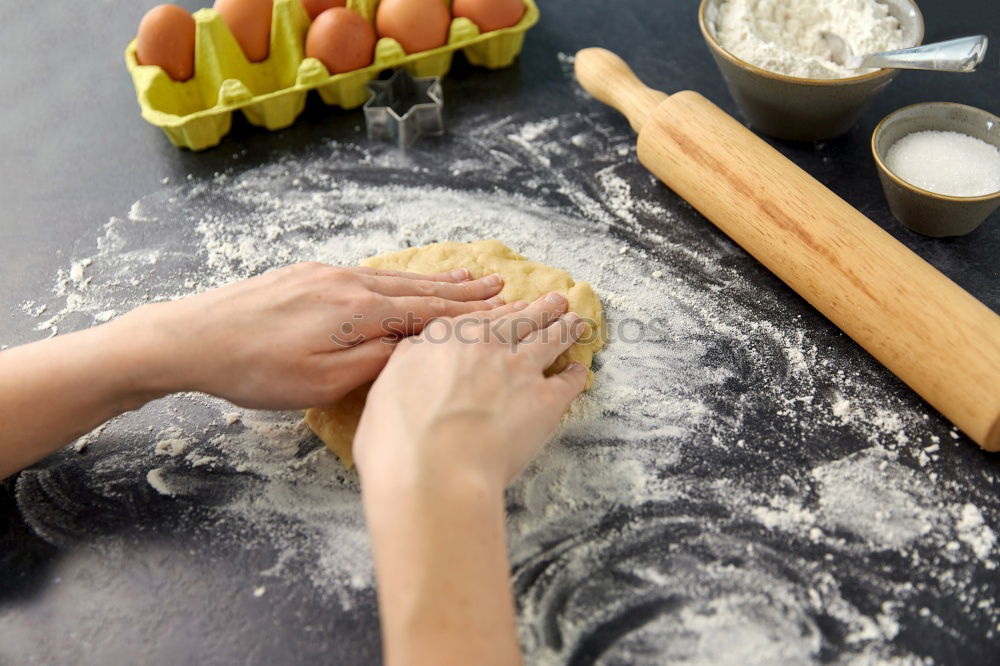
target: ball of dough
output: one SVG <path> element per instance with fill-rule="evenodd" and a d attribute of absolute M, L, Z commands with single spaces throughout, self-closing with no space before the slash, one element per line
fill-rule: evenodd
<path fill-rule="evenodd" d="M 579 362 L 589 370 L 594 353 L 604 346 L 606 337 L 603 309 L 597 296 L 588 283 L 574 281 L 567 272 L 525 258 L 496 240 L 485 240 L 468 243 L 446 242 L 376 256 L 361 262 L 365 266 L 428 274 L 465 267 L 474 279 L 497 272 L 505 281 L 500 296 L 510 303 L 520 300 L 530 302 L 553 290 L 565 294 L 569 302 L 569 310 L 576 313 L 587 323 L 588 331 L 547 369 L 546 374 L 558 373 L 571 362 Z M 366 384 L 352 392 L 333 405 L 307 410 L 305 418 L 308 425 L 341 460 L 348 467 L 353 466 L 352 443 L 370 385 Z M 587 383 L 588 388 L 594 379 L 590 371 Z"/>

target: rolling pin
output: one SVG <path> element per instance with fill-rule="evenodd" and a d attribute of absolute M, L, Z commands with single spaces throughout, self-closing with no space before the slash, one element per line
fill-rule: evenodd
<path fill-rule="evenodd" d="M 646 87 L 617 55 L 603 49 L 592 48 L 579 51 L 574 64 L 578 81 L 592 96 L 622 112 L 638 134 L 637 151 L 640 162 L 987 451 L 1000 451 L 1000 320 L 999 316 L 700 94 L 688 90 L 669 95 Z"/>

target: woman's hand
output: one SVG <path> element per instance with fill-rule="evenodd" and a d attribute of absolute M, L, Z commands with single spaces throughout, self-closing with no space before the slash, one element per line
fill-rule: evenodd
<path fill-rule="evenodd" d="M 395 346 L 385 340 L 418 332 L 434 317 L 459 315 L 499 305 L 500 279 L 493 275 L 472 282 L 464 268 L 431 277 L 363 268 L 342 269 L 311 262 L 288 267 L 202 294 L 172 302 L 144 306 L 105 325 L 0 352 L 0 479 L 29 465 L 109 419 L 172 392 L 189 390 L 211 393 L 246 407 L 280 409 L 303 408 L 329 403 L 377 375 Z"/>
<path fill-rule="evenodd" d="M 585 331 L 585 325 L 575 314 L 565 314 L 566 298 L 553 293 L 529 305 L 517 303 L 490 311 L 430 323 L 420 336 L 402 341 L 370 391 L 353 445 L 376 564 L 386 666 L 512 666 L 521 663 L 507 559 L 503 488 L 526 466 L 557 427 L 567 407 L 586 385 L 587 371 L 576 363 L 555 376 L 545 377 L 542 372 Z"/>
<path fill-rule="evenodd" d="M 530 304 L 518 303 L 453 319 L 432 322 L 421 335 L 401 341 L 393 357 L 371 389 L 354 443 L 355 460 L 363 478 L 407 469 L 410 474 L 426 473 L 436 477 L 455 469 L 479 475 L 501 490 L 526 466 L 557 427 L 570 402 L 584 389 L 588 371 L 576 363 L 555 376 L 545 377 L 542 372 L 585 331 L 585 325 L 575 313 L 564 314 L 568 303 L 563 295 L 554 292 Z"/>
<path fill-rule="evenodd" d="M 472 281 L 465 268 L 430 276 L 364 268 L 339 268 L 317 263 L 304 263 L 277 270 L 209 292 L 173 302 L 145 306 L 126 317 L 142 320 L 166 351 L 170 360 L 157 381 L 168 391 L 193 390 L 212 394 L 250 408 L 289 409 L 329 404 L 356 387 L 375 378 L 391 354 L 398 336 L 417 334 L 432 319 L 491 309 L 502 302 L 496 297 L 503 285 L 496 274 Z"/>

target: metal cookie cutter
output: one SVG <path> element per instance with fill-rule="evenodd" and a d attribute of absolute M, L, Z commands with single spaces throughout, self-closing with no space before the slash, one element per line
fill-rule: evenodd
<path fill-rule="evenodd" d="M 442 117 L 443 95 L 439 77 L 414 78 L 403 69 L 397 69 L 389 79 L 369 82 L 367 85 L 373 96 L 363 105 L 368 137 L 374 139 L 393 138 L 403 149 L 422 135 L 442 135 L 444 130 Z"/>

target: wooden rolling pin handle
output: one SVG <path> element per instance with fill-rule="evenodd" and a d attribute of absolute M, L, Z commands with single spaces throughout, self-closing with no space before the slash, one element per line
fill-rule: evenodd
<path fill-rule="evenodd" d="M 622 111 L 640 133 L 636 152 L 641 163 L 966 433 L 987 450 L 1000 451 L 1000 317 L 710 101 L 690 90 L 668 96 L 645 87 L 620 58 L 602 49 L 587 49 L 576 56 L 576 70 L 582 85 L 599 99 Z"/>
<path fill-rule="evenodd" d="M 578 52 L 575 57 L 574 66 L 576 77 L 583 88 L 598 100 L 614 108 L 625 115 L 633 129 L 638 133 L 646 123 L 649 117 L 659 104 L 668 98 L 667 94 L 653 89 L 642 83 L 627 64 L 615 54 L 603 48 L 588 48 Z"/>

